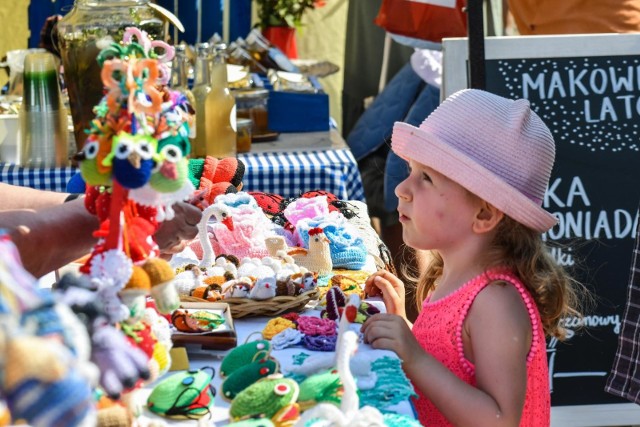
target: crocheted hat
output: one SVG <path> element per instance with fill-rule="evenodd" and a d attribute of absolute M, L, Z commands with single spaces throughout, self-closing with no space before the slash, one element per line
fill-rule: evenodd
<path fill-rule="evenodd" d="M 556 224 L 556 218 L 541 207 L 555 158 L 555 144 L 551 132 L 537 114 L 532 111 L 527 100 L 511 100 L 480 90 L 469 89 L 457 92 L 448 98 L 417 128 L 405 123 L 397 122 L 394 126 L 392 138 L 392 150 L 406 160 L 411 159 L 430 167 L 461 185 L 524 225 L 540 232 L 546 231 Z"/>

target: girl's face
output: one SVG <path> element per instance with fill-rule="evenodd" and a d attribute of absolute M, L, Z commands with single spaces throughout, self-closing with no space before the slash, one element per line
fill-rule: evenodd
<path fill-rule="evenodd" d="M 398 211 L 403 228 L 403 237 L 405 244 L 415 249 L 445 251 L 450 249 L 455 250 L 464 246 L 467 238 L 472 235 L 472 223 L 481 206 L 481 199 L 471 193 L 463 187 L 432 169 L 418 162 L 409 161 L 410 175 L 396 187 L 395 192 L 399 199 Z"/>

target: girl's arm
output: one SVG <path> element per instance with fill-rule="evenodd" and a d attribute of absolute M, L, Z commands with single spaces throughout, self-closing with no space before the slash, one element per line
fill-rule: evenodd
<path fill-rule="evenodd" d="M 465 342 L 465 354 L 475 366 L 477 386 L 473 387 L 460 379 L 431 355 L 424 351 L 402 319 L 396 316 L 378 315 L 371 318 L 363 327 L 365 338 L 373 347 L 394 350 L 403 361 L 403 368 L 416 387 L 428 397 L 453 425 L 480 427 L 518 426 L 522 413 L 526 389 L 526 360 L 531 342 L 531 325 L 527 311 L 517 290 L 511 286 L 493 284 L 484 289 L 476 298 L 467 317 L 463 334 L 467 335 Z"/>

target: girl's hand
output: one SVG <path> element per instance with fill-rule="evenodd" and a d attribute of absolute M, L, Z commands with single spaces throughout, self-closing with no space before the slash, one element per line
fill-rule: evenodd
<path fill-rule="evenodd" d="M 380 313 L 370 317 L 363 325 L 361 331 L 363 333 L 365 342 L 370 344 L 374 349 L 385 349 L 394 351 L 403 362 L 404 367 L 408 367 L 420 357 L 424 352 L 405 320 L 401 316 Z"/>
<path fill-rule="evenodd" d="M 379 270 L 366 279 L 364 293 L 370 297 L 381 296 L 385 305 L 387 313 L 399 315 L 406 319 L 405 300 L 405 291 L 404 284 L 395 276 L 391 273 L 385 270 Z"/>

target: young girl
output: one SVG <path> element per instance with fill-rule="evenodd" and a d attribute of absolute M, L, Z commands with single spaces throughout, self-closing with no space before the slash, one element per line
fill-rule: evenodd
<path fill-rule="evenodd" d="M 418 128 L 402 123 L 395 123 L 392 139 L 392 150 L 409 162 L 410 176 L 396 187 L 404 242 L 414 249 L 434 251 L 432 261 L 418 282 L 418 301 L 424 301 L 414 326 L 406 319 L 404 285 L 388 271 L 379 271 L 366 281 L 365 290 L 370 296 L 381 295 L 388 313 L 374 316 L 363 325 L 364 337 L 373 347 L 394 350 L 403 361 L 403 368 L 417 390 L 416 409 L 421 423 L 427 426 L 548 426 L 550 422 L 550 399 L 545 334 L 563 339 L 565 332 L 559 323 L 562 316 L 578 313 L 575 308 L 577 294 L 568 275 L 553 261 L 540 236 L 556 223 L 556 218 L 541 207 L 555 157 L 554 140 L 549 130 L 525 100 L 512 101 L 480 90 L 463 90 L 446 99 Z"/>

